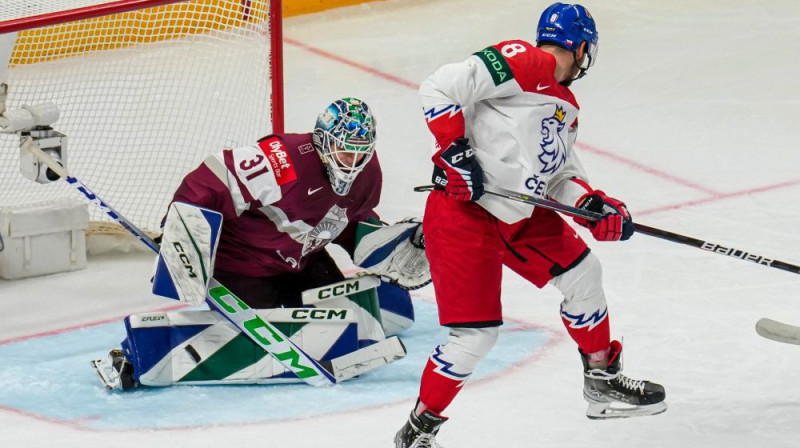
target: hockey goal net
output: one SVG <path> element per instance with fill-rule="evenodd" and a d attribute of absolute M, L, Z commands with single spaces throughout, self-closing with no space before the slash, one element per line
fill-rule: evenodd
<path fill-rule="evenodd" d="M 137 226 L 150 233 L 156 233 L 170 199 L 182 176 L 198 165 L 204 157 L 223 148 L 246 144 L 273 131 L 282 131 L 282 114 L 280 1 L 249 0 L 0 0 L 0 34 L 16 33 L 7 73 L 8 109 L 52 101 L 60 109 L 60 118 L 52 127 L 69 137 L 67 168 Z M 62 181 L 41 185 L 24 178 L 19 171 L 19 137 L 0 134 L 0 207 L 45 203 L 77 193 Z M 93 231 L 114 229 L 102 213 L 90 206 Z"/>

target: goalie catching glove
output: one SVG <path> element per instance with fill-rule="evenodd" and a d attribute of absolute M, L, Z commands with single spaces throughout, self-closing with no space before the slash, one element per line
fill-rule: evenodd
<path fill-rule="evenodd" d="M 356 245 L 354 255 L 354 263 L 378 276 L 384 281 L 408 290 L 418 289 L 430 283 L 431 279 L 430 268 L 425 252 L 425 245 L 421 222 L 417 219 L 407 219 L 392 225 L 385 225 L 368 222 L 359 222 L 356 234 Z"/>

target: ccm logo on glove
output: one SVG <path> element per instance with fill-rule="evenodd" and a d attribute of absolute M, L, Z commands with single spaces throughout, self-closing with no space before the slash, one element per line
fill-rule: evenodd
<path fill-rule="evenodd" d="M 452 165 L 456 165 L 460 163 L 465 159 L 470 158 L 474 156 L 474 152 L 472 148 L 467 147 L 467 149 L 461 153 L 457 153 L 451 157 L 450 164 Z"/>
<path fill-rule="evenodd" d="M 483 171 L 475 158 L 474 151 L 469 145 L 469 138 L 458 138 L 438 156 L 445 165 L 446 182 L 442 182 L 442 179 L 434 179 L 434 182 L 440 185 L 444 185 L 446 194 L 456 200 L 471 201 L 476 201 L 484 194 L 483 179 Z"/>

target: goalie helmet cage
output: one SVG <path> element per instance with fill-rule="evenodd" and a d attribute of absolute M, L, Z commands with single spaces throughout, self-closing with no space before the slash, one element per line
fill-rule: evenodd
<path fill-rule="evenodd" d="M 196 167 L 207 156 L 223 149 L 248 144 L 269 133 L 283 131 L 283 104 L 281 0 L 0 0 L 0 34 L 17 32 L 7 72 L 8 110 L 50 101 L 60 109 L 60 119 L 52 126 L 69 137 L 68 156 L 70 171 L 90 183 L 134 223 L 149 233 L 157 233 L 171 197 L 184 175 Z M 73 196 L 75 191 L 63 182 L 41 185 L 24 178 L 19 169 L 19 135 L 0 133 L 0 208 L 49 203 L 65 196 Z M 100 211 L 92 210 L 90 231 L 113 232 L 115 227 Z"/>

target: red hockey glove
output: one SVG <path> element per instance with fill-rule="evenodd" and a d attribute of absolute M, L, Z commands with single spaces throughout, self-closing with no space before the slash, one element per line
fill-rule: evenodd
<path fill-rule="evenodd" d="M 590 229 L 595 239 L 599 241 L 609 241 L 626 240 L 630 238 L 635 231 L 635 227 L 630 214 L 622 201 L 606 196 L 604 192 L 600 190 L 596 190 L 580 197 L 576 203 L 577 207 L 590 211 L 604 214 L 603 218 L 598 221 L 590 221 L 584 218 L 575 217 L 574 221 L 580 225 Z"/>
<path fill-rule="evenodd" d="M 458 138 L 448 148 L 439 155 L 445 165 L 446 181 L 443 185 L 447 195 L 455 199 L 465 201 L 476 201 L 484 194 L 483 177 L 483 171 L 475 158 L 473 150 L 469 145 L 469 138 Z"/>

